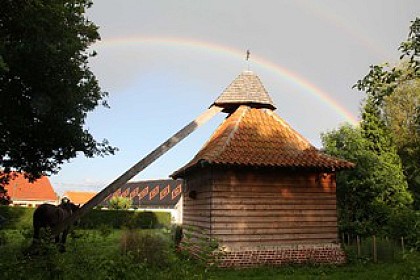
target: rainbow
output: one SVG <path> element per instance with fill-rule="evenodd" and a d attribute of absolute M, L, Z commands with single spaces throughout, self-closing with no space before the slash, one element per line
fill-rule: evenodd
<path fill-rule="evenodd" d="M 113 37 L 115 38 L 106 39 L 97 43 L 95 46 L 108 48 L 109 47 L 134 46 L 143 45 L 157 45 L 167 47 L 176 47 L 193 48 L 236 58 L 244 61 L 244 51 L 238 49 L 223 45 L 207 42 L 199 41 L 187 38 L 171 37 Z M 263 57 L 258 55 L 252 54 L 252 62 L 262 68 L 274 73 L 290 83 L 297 86 L 315 97 L 328 106 L 350 123 L 356 125 L 358 122 L 354 115 L 330 96 L 330 95 L 299 75 L 277 64 L 275 64 Z"/>

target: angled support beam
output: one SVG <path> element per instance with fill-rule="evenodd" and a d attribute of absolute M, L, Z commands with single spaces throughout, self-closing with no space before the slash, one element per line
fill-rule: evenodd
<path fill-rule="evenodd" d="M 222 111 L 222 107 L 212 106 L 210 108 L 175 134 L 137 163 L 110 184 L 85 204 L 77 211 L 72 215 L 66 219 L 53 230 L 53 234 L 57 234 L 61 232 L 69 225 L 70 225 L 87 213 L 87 212 L 100 203 L 109 195 L 113 193 L 118 189 L 143 170 L 186 137 L 199 127 L 215 116 L 218 112 Z"/>

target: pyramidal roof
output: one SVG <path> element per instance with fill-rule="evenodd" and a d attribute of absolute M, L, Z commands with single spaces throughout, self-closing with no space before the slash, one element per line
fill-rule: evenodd
<path fill-rule="evenodd" d="M 244 71 L 227 87 L 213 104 L 223 108 L 228 112 L 233 112 L 238 106 L 243 105 L 250 105 L 257 108 L 266 108 L 274 110 L 276 109 L 273 102 L 258 76 L 251 71 Z"/>
<path fill-rule="evenodd" d="M 192 160 L 172 175 L 175 178 L 180 177 L 195 166 L 199 166 L 205 163 L 216 165 L 259 166 L 287 168 L 293 167 L 298 168 L 311 168 L 325 170 L 336 170 L 352 168 L 354 164 L 324 154 L 318 150 L 297 132 L 291 128 L 288 124 L 271 110 L 254 108 L 246 105 L 241 105 L 236 111 L 226 118 L 224 122 L 217 129 L 209 140 Z"/>

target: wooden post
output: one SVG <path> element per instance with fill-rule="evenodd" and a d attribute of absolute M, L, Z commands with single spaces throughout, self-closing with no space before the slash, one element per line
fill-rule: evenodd
<path fill-rule="evenodd" d="M 69 225 L 73 223 L 84 215 L 90 210 L 105 199 L 109 195 L 128 182 L 132 178 L 177 144 L 200 126 L 204 124 L 222 110 L 224 108 L 218 107 L 213 105 L 193 121 L 191 122 L 163 143 L 141 160 L 134 165 L 100 192 L 91 199 L 72 215 L 66 219 L 53 230 L 53 234 L 57 234 L 61 232 Z"/>
<path fill-rule="evenodd" d="M 373 235 L 373 240 L 372 238 L 373 244 L 373 257 L 374 263 L 377 263 L 377 250 L 376 237 L 377 236 Z"/>
<path fill-rule="evenodd" d="M 359 235 L 358 234 L 356 238 L 357 244 L 357 254 L 359 258 L 361 255 L 361 247 Z"/>

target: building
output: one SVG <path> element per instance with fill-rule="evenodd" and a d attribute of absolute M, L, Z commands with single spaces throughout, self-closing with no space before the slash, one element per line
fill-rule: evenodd
<path fill-rule="evenodd" d="M 100 205 L 101 206 L 106 208 L 110 199 L 115 196 L 121 196 L 129 198 L 132 200 L 132 209 L 137 210 L 159 211 L 170 212 L 172 217 L 173 223 L 182 224 L 182 200 L 181 196 L 183 187 L 183 180 L 160 179 L 162 180 L 153 180 L 129 182 L 106 198 Z"/>
<path fill-rule="evenodd" d="M 63 195 L 62 197 L 64 198 L 64 197 L 68 198 L 71 202 L 75 204 L 79 204 L 81 206 L 85 204 L 87 202 L 97 194 L 96 192 L 91 192 L 73 191 L 66 191 Z"/>
<path fill-rule="evenodd" d="M 344 263 L 345 257 L 338 241 L 336 203 L 336 188 L 335 173 L 340 170 L 352 168 L 353 164 L 321 153 L 274 112 L 275 106 L 260 80 L 254 73 L 247 71 L 238 76 L 213 104 L 223 108 L 229 115 L 193 159 L 171 176 L 176 179 L 181 178 L 185 180 L 184 197 L 183 227 L 191 238 L 183 242 L 197 243 L 201 240 L 217 240 L 222 253 L 219 257 L 219 265 L 223 267 L 235 266 L 272 265 L 286 263 L 319 262 Z M 193 250 L 201 250 L 198 246 Z"/>
<path fill-rule="evenodd" d="M 44 203 L 48 203 L 58 205 L 58 197 L 53 188 L 47 176 L 43 176 L 37 180 L 31 183 L 25 178 L 23 174 L 18 173 L 14 173 L 7 185 L 5 185 L 5 188 L 12 201 L 11 206 L 18 206 L 35 207 Z"/>

